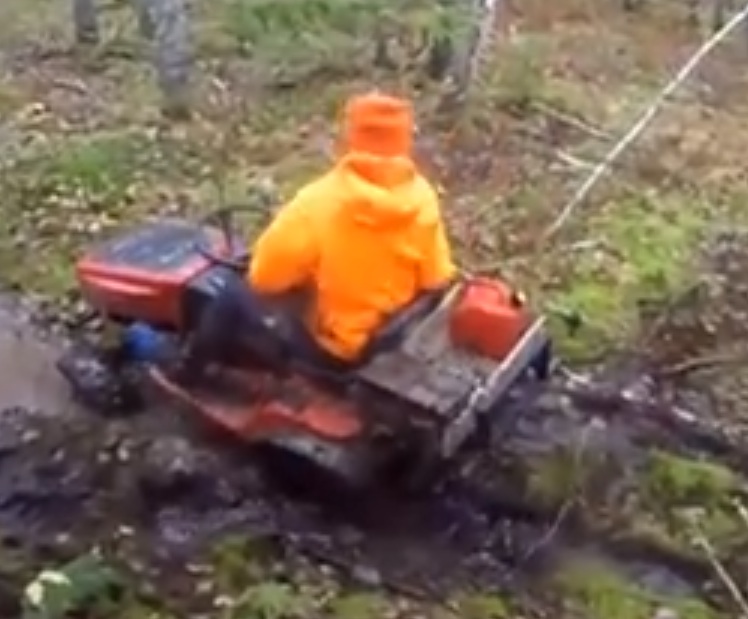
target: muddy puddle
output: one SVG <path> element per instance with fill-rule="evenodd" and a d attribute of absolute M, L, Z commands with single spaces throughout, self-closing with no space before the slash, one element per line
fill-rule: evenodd
<path fill-rule="evenodd" d="M 52 342 L 43 340 L 34 330 L 28 321 L 24 319 L 22 310 L 15 304 L 8 300 L 0 299 L 0 407 L 19 406 L 48 411 L 64 409 L 72 405 L 68 396 L 68 390 L 54 367 L 57 349 Z"/>
<path fill-rule="evenodd" d="M 211 544 L 232 535 L 265 540 L 282 555 L 328 565 L 360 585 L 389 588 L 408 596 L 439 600 L 457 590 L 507 588 L 526 590 L 541 583 L 572 560 L 600 557 L 644 586 L 664 595 L 689 595 L 701 588 L 701 577 L 640 547 L 623 553 L 610 550 L 597 531 L 588 531 L 565 512 L 571 503 L 539 504 L 516 489 L 528 485 L 522 461 L 562 451 L 580 466 L 595 467 L 612 459 L 626 467 L 642 460 L 644 449 L 631 416 L 614 415 L 609 394 L 575 403 L 566 379 L 547 394 L 520 394 L 507 409 L 508 424 L 485 452 L 468 456 L 429 496 L 403 501 L 345 497 L 352 504 L 310 502 L 289 495 L 247 454 L 214 439 L 169 412 L 154 410 L 126 420 L 102 420 L 75 408 L 54 369 L 56 345 L 38 339 L 24 322 L 19 323 L 11 306 L 0 307 L 0 358 L 3 362 L 0 397 L 0 544 L 43 562 L 73 556 L 95 545 L 146 571 L 159 588 L 188 608 L 204 608 L 212 603 L 194 592 L 187 566 L 200 562 Z M 648 392 L 630 381 L 629 391 L 616 384 L 608 391 L 633 394 L 632 401 L 646 400 Z M 616 493 L 618 473 L 599 466 L 606 493 Z"/>

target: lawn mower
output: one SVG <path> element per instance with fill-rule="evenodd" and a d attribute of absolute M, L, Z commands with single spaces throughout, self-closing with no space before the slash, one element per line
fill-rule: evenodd
<path fill-rule="evenodd" d="M 107 347 L 72 348 L 57 364 L 79 399 L 92 408 L 112 412 L 146 407 L 145 395 L 154 393 L 246 444 L 275 448 L 357 487 L 390 479 L 424 479 L 454 458 L 471 441 L 486 436 L 502 413 L 505 396 L 521 381 L 546 379 L 551 361 L 551 346 L 543 318 L 533 315 L 520 295 L 503 282 L 465 275 L 444 291 L 419 297 L 389 318 L 358 362 L 340 370 L 312 367 L 290 357 L 282 371 L 258 363 L 253 333 L 237 334 L 247 354 L 219 363 L 193 384 L 185 384 L 171 370 L 174 360 L 228 275 L 246 271 L 249 257 L 236 225 L 235 209 L 222 209 L 197 222 L 178 219 L 151 221 L 93 248 L 76 263 L 76 274 L 82 296 L 109 325 L 118 325 L 119 337 Z M 268 306 L 268 325 L 277 325 L 277 341 L 283 344 L 284 320 L 294 317 L 288 305 Z"/>

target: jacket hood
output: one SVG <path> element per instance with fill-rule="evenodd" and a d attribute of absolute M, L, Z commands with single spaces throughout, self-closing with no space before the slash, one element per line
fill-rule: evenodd
<path fill-rule="evenodd" d="M 350 216 L 356 223 L 370 227 L 383 228 L 400 226 L 409 222 L 420 213 L 424 196 L 424 188 L 414 162 L 408 157 L 380 157 L 364 153 L 353 152 L 346 155 L 338 162 L 335 171 L 339 184 L 345 215 Z"/>

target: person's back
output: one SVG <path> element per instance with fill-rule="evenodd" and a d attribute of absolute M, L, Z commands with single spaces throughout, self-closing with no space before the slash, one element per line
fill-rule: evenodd
<path fill-rule="evenodd" d="M 388 316 L 409 302 L 420 292 L 444 285 L 455 273 L 443 227 L 436 192 L 419 173 L 411 157 L 413 124 L 412 111 L 407 102 L 377 94 L 353 98 L 346 109 L 345 153 L 328 174 L 302 189 L 290 204 L 285 206 L 256 244 L 250 272 L 250 285 L 260 293 L 278 293 L 299 285 L 310 285 L 317 296 L 307 325 L 322 348 L 341 359 L 354 359 Z"/>

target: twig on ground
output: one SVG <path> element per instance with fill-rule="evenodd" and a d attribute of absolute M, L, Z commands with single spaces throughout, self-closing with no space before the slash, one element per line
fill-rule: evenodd
<path fill-rule="evenodd" d="M 286 544 L 288 548 L 315 561 L 326 564 L 331 568 L 349 576 L 355 571 L 355 565 L 352 565 L 350 561 L 313 547 L 311 544 L 305 544 L 302 540 L 287 541 Z M 396 595 L 420 601 L 433 601 L 433 593 L 389 578 L 385 578 L 380 575 L 381 579 L 381 587 Z"/>
<path fill-rule="evenodd" d="M 566 222 L 577 207 L 586 200 L 590 193 L 611 166 L 620 156 L 648 126 L 662 107 L 676 90 L 712 51 L 739 25 L 748 17 L 748 2 L 742 10 L 733 16 L 720 30 L 710 37 L 682 67 L 675 76 L 665 87 L 626 134 L 620 139 L 597 166 L 590 176 L 579 188 L 569 202 L 565 205 L 556 219 L 548 228 L 543 236 L 543 240 L 547 240 L 555 234 Z"/>
<path fill-rule="evenodd" d="M 517 129 L 518 135 L 526 139 L 522 141 L 522 150 L 530 149 L 540 156 L 548 156 L 549 153 L 556 158 L 574 168 L 588 170 L 592 170 L 598 165 L 593 161 L 579 157 L 563 150 L 549 146 L 548 136 L 543 131 L 533 128 L 522 126 Z M 613 162 L 610 167 L 614 167 L 616 171 L 625 172 L 628 166 L 623 162 Z M 629 181 L 624 180 L 619 182 L 633 188 L 633 184 Z"/>
<path fill-rule="evenodd" d="M 613 136 L 599 128 L 592 125 L 584 119 L 578 117 L 557 109 L 542 101 L 534 101 L 531 106 L 539 113 L 557 120 L 562 123 L 574 128 L 583 133 L 600 140 L 612 140 Z"/>
<path fill-rule="evenodd" d="M 577 169 L 582 169 L 584 170 L 594 168 L 594 163 L 579 158 L 557 148 L 554 152 L 556 158 L 570 167 Z"/>
<path fill-rule="evenodd" d="M 570 495 L 564 502 L 559 509 L 553 522 L 544 535 L 525 552 L 520 563 L 520 565 L 525 563 L 539 551 L 550 543 L 557 535 L 561 527 L 573 509 L 582 490 L 579 486 L 578 478 Z M 598 419 L 593 419 L 585 425 L 582 430 L 580 439 L 574 452 L 573 468 L 576 473 L 580 474 L 584 464 L 583 460 L 586 453 L 590 435 L 592 430 L 599 427 L 602 422 Z"/>
<path fill-rule="evenodd" d="M 726 588 L 735 603 L 740 610 L 742 619 L 748 619 L 748 602 L 742 593 L 740 589 L 725 567 L 720 561 L 714 548 L 704 534 L 699 530 L 697 525 L 694 522 L 694 544 L 702 550 L 712 566 L 720 580 Z"/>
<path fill-rule="evenodd" d="M 746 360 L 748 354 L 744 353 L 733 353 L 706 355 L 691 358 L 654 372 L 657 378 L 675 378 L 699 370 L 712 368 L 716 366 L 731 364 Z"/>
<path fill-rule="evenodd" d="M 50 83 L 54 87 L 55 87 L 82 95 L 90 96 L 91 94 L 90 90 L 85 83 L 80 80 L 74 80 L 59 78 L 53 78 Z"/>
<path fill-rule="evenodd" d="M 734 499 L 731 501 L 733 506 L 744 523 L 748 530 L 748 510 L 742 503 L 742 502 L 737 499 Z"/>
<path fill-rule="evenodd" d="M 686 287 L 681 291 L 673 296 L 667 301 L 666 305 L 645 331 L 643 335 L 639 338 L 640 342 L 640 349 L 646 348 L 668 323 L 676 311 L 694 295 L 698 294 L 702 287 L 703 282 L 697 281 Z"/>

